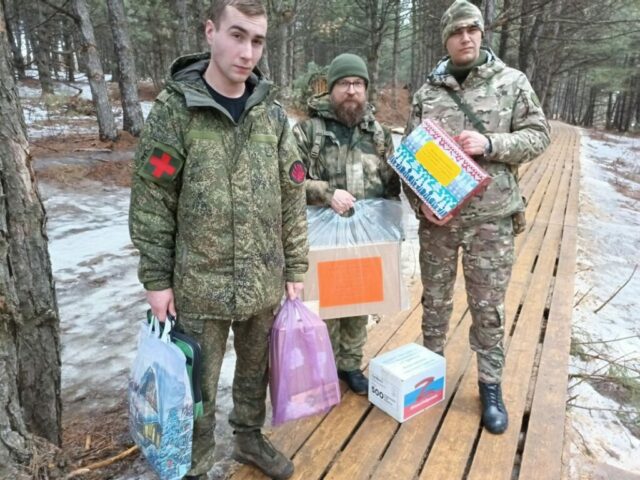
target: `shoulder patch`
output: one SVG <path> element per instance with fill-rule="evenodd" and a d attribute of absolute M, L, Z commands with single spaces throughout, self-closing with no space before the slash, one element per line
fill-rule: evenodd
<path fill-rule="evenodd" d="M 289 172 L 289 176 L 292 181 L 297 184 L 302 184 L 306 177 L 306 169 L 302 161 L 298 160 L 291 165 Z"/>
<path fill-rule="evenodd" d="M 154 145 L 139 171 L 140 175 L 153 181 L 162 184 L 169 183 L 175 179 L 180 172 L 183 162 L 181 158 L 169 149 L 165 148 L 160 145 Z"/>

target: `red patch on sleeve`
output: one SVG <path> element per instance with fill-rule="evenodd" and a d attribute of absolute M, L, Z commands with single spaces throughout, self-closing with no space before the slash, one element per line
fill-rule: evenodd
<path fill-rule="evenodd" d="M 176 173 L 176 167 L 171 163 L 175 160 L 170 154 L 159 149 L 155 148 L 149 158 L 149 171 L 153 177 L 160 178 L 166 175 L 170 177 Z"/>
<path fill-rule="evenodd" d="M 289 175 L 292 181 L 298 184 L 303 183 L 306 177 L 306 170 L 304 164 L 299 160 L 292 164 L 289 171 Z"/>

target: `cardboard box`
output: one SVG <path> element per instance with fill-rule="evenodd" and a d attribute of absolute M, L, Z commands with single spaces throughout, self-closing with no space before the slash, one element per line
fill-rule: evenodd
<path fill-rule="evenodd" d="M 404 139 L 388 162 L 397 172 L 403 180 L 429 208 L 444 223 L 454 216 L 471 197 L 481 192 L 491 181 L 491 176 L 477 165 L 440 126 L 428 119 L 426 119 Z"/>
<path fill-rule="evenodd" d="M 411 343 L 381 355 L 371 360 L 369 366 L 369 390 L 368 397 L 369 401 L 401 423 L 443 400 L 445 393 L 446 363 L 444 357 L 432 352 L 421 345 Z"/>
<path fill-rule="evenodd" d="M 319 316 L 324 319 L 329 319 L 372 314 L 394 314 L 403 309 L 403 282 L 401 269 L 400 242 L 382 242 L 348 247 L 312 247 L 309 252 L 309 268 L 305 277 L 303 295 L 305 301 L 319 301 Z"/>

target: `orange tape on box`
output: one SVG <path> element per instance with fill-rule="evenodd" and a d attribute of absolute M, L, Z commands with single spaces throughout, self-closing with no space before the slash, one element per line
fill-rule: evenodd
<path fill-rule="evenodd" d="M 384 300 L 382 257 L 367 257 L 363 258 L 340 260 L 318 263 L 319 303 L 322 308 L 362 303 L 380 302 Z"/>

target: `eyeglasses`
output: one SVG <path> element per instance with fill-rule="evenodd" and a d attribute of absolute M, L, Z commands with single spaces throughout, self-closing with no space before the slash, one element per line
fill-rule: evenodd
<path fill-rule="evenodd" d="M 341 80 L 336 82 L 335 86 L 340 90 L 345 92 L 349 91 L 350 87 L 353 87 L 355 91 L 360 92 L 364 91 L 366 87 L 366 83 L 362 80 L 351 81 L 345 80 Z"/>

